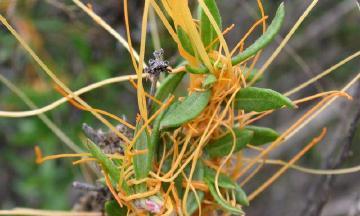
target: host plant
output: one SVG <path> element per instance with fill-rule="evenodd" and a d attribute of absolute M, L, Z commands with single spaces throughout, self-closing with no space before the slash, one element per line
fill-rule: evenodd
<path fill-rule="evenodd" d="M 0 116 L 11 117 L 21 117 L 41 114 L 56 107 L 67 100 L 80 109 L 91 112 L 108 127 L 113 138 L 108 145 L 113 145 L 115 149 L 107 150 L 103 139 L 109 138 L 109 134 L 95 131 L 85 124 L 84 129 L 89 139 L 86 143 L 87 152 L 46 156 L 42 156 L 40 148 L 35 148 L 38 163 L 53 159 L 65 157 L 82 157 L 73 164 L 86 163 L 96 163 L 102 174 L 98 181 L 113 195 L 105 203 L 103 208 L 108 215 L 208 215 L 212 212 L 221 212 L 225 214 L 244 215 L 243 206 L 246 206 L 290 167 L 299 168 L 292 165 L 303 155 L 322 139 L 325 134 L 325 129 L 307 145 L 267 181 L 250 193 L 246 193 L 241 186 L 253 178 L 258 170 L 253 168 L 256 164 L 266 162 L 266 156 L 305 125 L 339 96 L 352 99 L 345 91 L 358 80 L 359 74 L 340 91 L 329 91 L 293 101 L 287 97 L 296 92 L 354 58 L 359 56 L 359 51 L 322 74 L 286 94 L 282 94 L 273 90 L 254 86 L 318 1 L 313 1 L 276 50 L 259 70 L 254 67 L 262 50 L 268 46 L 279 33 L 285 18 L 285 4 L 280 4 L 269 26 L 260 0 L 258 4 L 262 17 L 249 30 L 234 48 L 229 48 L 223 35 L 232 29 L 223 29 L 221 15 L 215 0 L 197 0 L 198 8 L 196 14 L 192 13 L 187 0 L 145 0 L 142 24 L 141 44 L 139 55 L 134 51 L 130 35 L 129 16 L 127 9 L 128 0 L 124 0 L 124 9 L 127 37 L 126 41 L 90 9 L 77 0 L 72 0 L 81 8 L 118 39 L 129 51 L 136 75 L 102 82 L 75 92 L 71 91 L 40 59 L 8 23 L 2 16 L 1 21 L 12 33 L 35 60 L 53 80 L 58 91 L 64 95 L 63 99 L 40 109 L 25 112 L 12 112 L 0 111 Z M 125 120 L 104 111 L 89 106 L 79 95 L 103 85 L 129 79 L 136 88 L 139 113 L 136 119 L 136 125 L 132 125 Z M 154 52 L 154 57 L 147 66 L 144 59 L 148 18 L 150 7 L 155 11 L 176 44 L 183 61 L 179 66 L 171 66 L 163 59 L 166 55 L 161 49 Z M 281 134 L 270 128 L 254 126 L 253 123 L 279 109 L 294 109 L 302 103 L 317 98 L 324 98 L 311 109 L 287 130 Z M 245 44 L 246 40 L 257 26 L 262 26 L 263 33 L 253 44 Z M 174 91 L 185 78 L 189 80 L 186 88 L 187 94 L 180 96 L 174 96 Z M 254 158 L 245 158 L 241 152 L 245 149 L 251 149 L 258 153 Z M 151 89 L 145 90 L 143 83 L 146 79 L 152 82 Z M 119 121 L 118 127 L 111 124 L 105 117 Z M 262 145 L 272 143 L 266 147 Z"/>

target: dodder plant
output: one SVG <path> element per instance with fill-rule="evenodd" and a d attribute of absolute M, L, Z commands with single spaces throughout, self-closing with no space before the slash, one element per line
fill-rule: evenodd
<path fill-rule="evenodd" d="M 230 29 L 223 31 L 221 17 L 215 0 L 199 0 L 198 13 L 195 21 L 186 0 L 172 1 L 161 0 L 161 4 L 151 0 L 145 1 L 140 56 L 132 49 L 127 10 L 127 0 L 124 4 L 126 26 L 128 37 L 127 47 L 131 55 L 136 74 L 137 83 L 132 82 L 137 89 L 139 112 L 135 126 L 107 112 L 91 107 L 63 84 L 30 49 L 4 19 L 1 20 L 30 53 L 44 70 L 50 75 L 58 86 L 58 90 L 74 105 L 83 110 L 89 111 L 110 128 L 114 138 L 106 142 L 117 150 L 105 150 L 103 134 L 98 134 L 85 125 L 85 130 L 90 138 L 87 143 L 89 153 L 56 155 L 43 157 L 39 148 L 36 148 L 37 162 L 41 163 L 47 160 L 63 157 L 84 157 L 74 163 L 97 163 L 104 176 L 98 180 L 112 193 L 112 198 L 103 205 L 107 215 L 191 215 L 195 214 L 207 215 L 215 211 L 221 211 L 227 214 L 244 215 L 243 206 L 248 206 L 250 201 L 255 198 L 324 136 L 325 130 L 273 176 L 256 190 L 248 196 L 237 181 L 241 179 L 243 184 L 250 180 L 257 172 L 248 173 L 256 163 L 261 163 L 263 158 L 311 118 L 315 112 L 339 96 L 351 97 L 342 91 L 331 91 L 293 101 L 284 95 L 269 89 L 254 87 L 264 72 L 267 66 L 282 48 L 293 32 L 289 36 L 261 70 L 256 70 L 254 66 L 262 50 L 271 43 L 280 30 L 285 16 L 285 6 L 281 3 L 270 25 L 266 27 L 266 18 L 261 3 L 258 1 L 262 17 L 231 51 L 223 37 Z M 162 51 L 155 51 L 155 59 L 149 61 L 149 66 L 145 66 L 144 58 L 147 18 L 150 5 L 151 5 L 178 46 L 178 50 L 185 62 L 179 66 L 172 68 L 163 60 Z M 325 98 L 280 136 L 274 129 L 251 125 L 256 121 L 278 109 L 287 108 L 294 109 L 298 104 L 320 97 Z M 186 75 L 189 79 L 188 94 L 176 98 L 173 94 Z M 246 39 L 256 27 L 262 23 L 263 33 L 252 45 L 245 45 Z M 247 148 L 260 152 L 255 158 L 244 158 L 241 151 Z M 119 121 L 123 130 L 118 130 L 102 116 L 109 117 Z M 147 93 L 142 85 L 144 76 L 152 82 L 151 88 Z M 93 13 L 78 1 L 73 1 L 94 17 Z M 164 73 L 166 77 L 156 86 L 160 73 Z M 346 90 L 359 78 L 357 77 L 342 90 Z M 111 28 L 102 22 L 98 23 L 111 32 Z M 272 142 L 266 149 L 260 146 Z M 291 93 L 304 87 L 300 86 Z"/>

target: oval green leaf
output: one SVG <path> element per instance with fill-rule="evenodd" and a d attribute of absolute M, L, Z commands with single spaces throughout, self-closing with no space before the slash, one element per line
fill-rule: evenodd
<path fill-rule="evenodd" d="M 155 98 L 159 100 L 160 101 L 164 101 L 169 95 L 173 93 L 183 78 L 185 74 L 185 72 L 181 72 L 177 73 L 174 73 L 167 76 L 160 84 L 159 89 L 158 87 L 155 94 Z M 160 106 L 156 103 L 153 103 L 152 108 L 153 106 L 152 112 L 154 113 L 159 107 Z"/>
<path fill-rule="evenodd" d="M 211 23 L 208 17 L 204 11 L 203 8 L 200 8 L 200 12 L 199 16 L 200 22 L 200 28 L 201 38 L 204 45 L 206 47 L 211 44 L 211 43 L 217 36 L 215 29 Z M 215 19 L 216 23 L 220 29 L 221 31 L 222 27 L 222 22 L 221 18 L 220 13 L 215 0 L 204 0 L 205 5 L 206 5 L 214 19 Z M 219 43 L 219 42 L 213 44 L 211 49 L 216 49 Z"/>
<path fill-rule="evenodd" d="M 228 189 L 236 189 L 236 183 L 229 177 L 222 173 L 219 174 L 218 183 L 219 187 L 225 188 Z M 215 183 L 216 172 L 215 170 L 208 167 L 205 167 L 205 178 L 212 182 L 213 183 Z"/>
<path fill-rule="evenodd" d="M 90 141 L 88 141 L 87 146 L 92 156 L 98 160 L 105 172 L 109 175 L 113 182 L 113 183 L 117 183 L 119 180 L 120 176 L 120 172 L 119 170 L 113 162 L 112 160 L 107 157 L 105 153 L 102 152 L 102 151 L 97 145 Z"/>
<path fill-rule="evenodd" d="M 152 131 L 149 140 L 148 150 L 146 159 L 147 159 L 146 165 L 147 163 L 148 167 L 148 171 L 150 171 L 152 167 L 151 166 L 155 157 L 159 147 L 158 146 L 160 135 L 160 123 L 165 113 L 165 111 L 163 111 L 157 116 L 152 125 Z"/>
<path fill-rule="evenodd" d="M 161 101 L 164 101 L 169 95 L 173 93 L 183 78 L 185 74 L 185 72 L 181 72 L 177 73 L 173 73 L 168 75 L 160 84 L 160 85 L 155 94 L 155 98 Z"/>
<path fill-rule="evenodd" d="M 241 205 L 245 206 L 249 206 L 249 201 L 245 192 L 237 183 L 236 185 L 235 194 L 235 198 L 238 204 L 239 203 Z"/>
<path fill-rule="evenodd" d="M 212 91 L 208 90 L 203 92 L 195 92 L 188 96 L 181 102 L 177 101 L 170 106 L 168 110 L 165 114 L 160 123 L 160 128 L 161 130 L 169 128 L 173 128 L 181 126 L 181 125 L 190 121 L 197 117 L 205 108 L 210 100 L 211 92 Z"/>
<path fill-rule="evenodd" d="M 257 146 L 265 144 L 271 142 L 275 140 L 279 137 L 279 134 L 274 130 L 270 128 L 255 126 L 246 126 L 245 128 L 254 132 L 254 135 L 250 143 L 253 145 Z"/>
<path fill-rule="evenodd" d="M 189 53 L 190 55 L 194 56 L 194 50 L 192 46 L 192 44 L 186 32 L 183 30 L 181 26 L 178 26 L 177 29 L 177 34 L 180 42 L 185 51 Z"/>
<path fill-rule="evenodd" d="M 246 193 L 244 192 L 242 188 L 229 177 L 222 173 L 220 173 L 219 176 L 218 181 L 218 185 L 219 187 L 231 190 L 234 190 L 237 203 L 242 204 L 240 205 L 248 206 L 249 204 Z M 215 185 L 216 170 L 215 172 L 215 170 L 208 167 L 205 167 L 205 178 L 209 181 Z"/>
<path fill-rule="evenodd" d="M 136 179 L 140 180 L 141 179 L 146 178 L 150 170 L 152 163 L 148 158 L 150 153 L 149 151 L 149 146 L 150 140 L 149 135 L 146 129 L 141 132 L 141 133 L 134 145 L 134 149 L 137 150 L 148 150 L 145 154 L 140 154 L 134 155 L 133 159 L 133 163 L 135 175 Z M 146 190 L 146 183 L 142 184 L 135 185 L 135 188 L 137 192 L 145 192 Z M 135 135 L 139 131 L 143 124 L 142 121 L 139 121 L 136 126 Z"/>
<path fill-rule="evenodd" d="M 186 208 L 187 214 L 185 215 L 192 215 L 199 207 L 196 197 L 193 191 L 191 190 L 190 189 L 186 202 Z M 196 165 L 192 180 L 201 181 L 204 179 L 204 165 L 201 160 L 199 160 Z M 204 192 L 199 190 L 195 190 L 198 197 L 201 203 L 204 198 Z M 185 171 L 187 174 L 188 175 L 190 170 L 190 166 L 185 167 Z"/>
<path fill-rule="evenodd" d="M 210 181 L 206 179 L 205 178 L 205 183 L 208 185 L 209 189 L 210 192 L 216 202 L 225 210 L 226 210 L 232 214 L 237 215 L 244 215 L 243 209 L 235 207 L 231 205 L 220 197 L 217 192 L 215 188 L 215 184 Z"/>
<path fill-rule="evenodd" d="M 110 177 L 112 183 L 115 187 L 118 183 L 121 175 L 120 171 L 111 159 L 108 158 L 106 154 L 104 154 L 100 148 L 95 144 L 90 141 L 86 144 L 92 156 L 97 159 L 100 164 L 104 170 Z M 123 190 L 128 194 L 132 194 L 132 190 L 124 180 L 121 186 Z"/>
<path fill-rule="evenodd" d="M 263 49 L 269 44 L 271 43 L 280 30 L 284 20 L 285 14 L 285 10 L 284 5 L 285 4 L 281 3 L 277 10 L 276 14 L 272 22 L 266 32 L 261 36 L 251 45 L 238 55 L 232 58 L 232 65 L 236 65 L 239 64 L 250 57 L 254 56 L 257 52 Z M 186 70 L 191 73 L 198 74 L 202 74 L 209 73 L 209 71 L 207 67 L 201 66 L 198 68 L 191 67 L 190 65 L 186 65 Z"/>
<path fill-rule="evenodd" d="M 277 92 L 270 89 L 261 88 L 253 87 L 245 87 L 247 88 L 240 89 L 235 98 L 235 109 L 241 109 L 247 112 L 253 111 L 260 112 L 281 108 L 281 107 L 285 106 L 289 108 L 294 108 L 295 106 L 290 99 L 283 95 Z"/>
<path fill-rule="evenodd" d="M 236 65 L 249 58 L 256 54 L 259 51 L 264 48 L 273 41 L 273 40 L 280 30 L 284 20 L 285 14 L 285 10 L 284 5 L 285 4 L 281 3 L 277 10 L 276 14 L 273 20 L 264 34 L 259 38 L 251 45 L 238 55 L 232 58 L 232 65 Z"/>
<path fill-rule="evenodd" d="M 195 68 L 189 65 L 185 65 L 186 72 L 187 70 L 189 73 L 196 74 L 205 74 L 209 73 L 209 72 L 208 68 L 207 68 L 203 66 L 199 67 L 200 68 Z"/>
<path fill-rule="evenodd" d="M 229 154 L 233 146 L 234 142 L 233 137 L 231 133 L 227 133 L 227 134 L 213 141 L 209 142 L 205 148 L 206 153 L 212 158 L 215 157 L 221 157 L 225 156 Z M 245 129 L 241 129 L 235 128 L 234 130 L 233 128 L 236 137 L 234 153 L 239 151 L 244 148 L 247 144 L 249 144 L 253 136 L 253 132 L 249 130 Z"/>
<path fill-rule="evenodd" d="M 211 88 L 212 86 L 217 80 L 216 76 L 212 74 L 208 74 L 205 78 L 202 84 L 202 87 L 206 89 Z"/>

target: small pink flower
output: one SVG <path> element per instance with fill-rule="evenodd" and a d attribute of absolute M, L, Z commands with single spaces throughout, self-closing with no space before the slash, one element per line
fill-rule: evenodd
<path fill-rule="evenodd" d="M 159 204 L 151 200 L 145 200 L 146 207 L 147 207 L 146 209 L 152 213 L 159 213 L 161 210 L 162 206 Z"/>
<path fill-rule="evenodd" d="M 163 206 L 163 200 L 160 198 L 156 196 L 151 196 L 145 199 L 141 199 L 135 200 L 135 204 L 138 208 L 143 209 L 152 213 L 160 213 Z"/>

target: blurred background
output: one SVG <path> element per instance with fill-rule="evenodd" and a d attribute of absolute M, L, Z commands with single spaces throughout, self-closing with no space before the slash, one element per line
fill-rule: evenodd
<path fill-rule="evenodd" d="M 31 46 L 36 52 L 73 91 L 92 83 L 116 76 L 134 74 L 129 54 L 114 38 L 94 22 L 70 0 L 0 0 L 0 12 Z M 34 145 L 40 146 L 45 155 L 74 152 L 36 116 L 23 118 L 0 118 L 0 208 L 25 207 L 48 209 L 70 209 L 79 193 L 71 188 L 71 183 L 75 180 L 90 180 L 89 171 L 86 167 L 73 166 L 70 160 L 66 159 L 47 162 L 39 166 L 34 161 Z M 320 73 L 360 49 L 360 11 L 355 0 L 321 0 L 301 26 L 290 42 L 269 68 L 264 78 L 258 85 L 285 92 Z M 246 210 L 249 215 L 320 215 L 319 210 L 324 206 L 321 215 L 360 215 L 360 172 L 335 177 L 317 176 L 290 170 L 259 197 Z M 328 128 L 327 136 L 317 147 L 300 160 L 299 164 L 314 168 L 334 168 L 354 166 L 360 164 L 360 131 L 359 127 L 360 88 L 358 83 L 349 92 L 355 97 L 352 102 L 340 99 L 272 154 L 268 157 L 287 160 L 322 130 L 323 126 Z M 4 27 L 0 25 L 0 75 L 13 83 L 38 107 L 44 106 L 61 97 L 45 74 Z M 120 116 L 125 115 L 132 123 L 137 112 L 136 92 L 129 83 L 109 85 L 82 95 L 83 99 L 95 107 Z M 223 28 L 235 23 L 235 28 L 225 36 L 231 46 L 235 45 L 248 29 L 260 16 L 256 1 L 240 0 L 223 0 L 218 2 L 223 19 Z M 77 109 L 67 103 L 45 114 L 78 147 L 83 148 L 83 138 L 81 127 L 84 122 L 96 127 L 103 127 L 91 114 Z M 360 59 L 356 58 L 329 75 L 291 97 L 293 99 L 304 97 L 326 90 L 338 90 L 359 73 Z M 84 3 L 91 3 L 93 10 L 125 37 L 122 0 L 83 0 Z M 257 65 L 261 65 L 274 50 L 310 3 L 310 0 L 285 0 L 287 14 L 285 24 L 280 35 L 273 44 L 264 51 Z M 173 66 L 179 62 L 177 48 L 157 18 L 157 25 L 150 25 L 149 29 L 146 58 L 152 58 L 151 53 L 158 44 L 152 42 L 152 34 L 157 27 L 160 38 L 161 46 L 165 51 L 165 58 L 169 60 Z M 281 132 L 285 130 L 312 106 L 314 102 L 304 103 L 298 110 L 279 111 L 259 122 L 258 125 L 270 126 Z M 2 82 L 0 86 L 0 110 L 14 111 L 31 109 Z M 140 36 L 140 30 L 143 1 L 131 0 L 129 6 L 133 41 L 137 49 Z M 250 193 L 280 167 L 266 164 L 256 177 L 243 188 Z M 263 1 L 266 13 L 271 20 L 281 0 Z M 256 39 L 261 32 L 259 28 L 250 40 Z"/>

